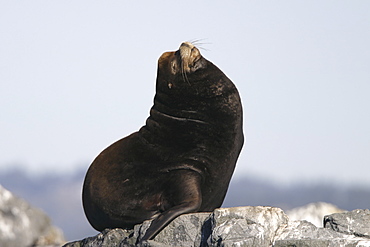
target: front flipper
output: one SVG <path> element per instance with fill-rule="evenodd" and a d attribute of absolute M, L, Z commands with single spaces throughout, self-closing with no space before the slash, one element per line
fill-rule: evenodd
<path fill-rule="evenodd" d="M 199 173 L 193 170 L 180 169 L 182 170 L 173 170 L 168 173 L 171 182 L 167 185 L 166 191 L 164 195 L 164 200 L 166 200 L 171 206 L 160 214 L 157 218 L 154 219 L 145 234 L 141 241 L 153 239 L 158 233 L 174 219 L 178 216 L 186 213 L 197 212 L 200 207 L 202 203 L 201 188 L 200 184 L 201 182 L 201 177 Z"/>

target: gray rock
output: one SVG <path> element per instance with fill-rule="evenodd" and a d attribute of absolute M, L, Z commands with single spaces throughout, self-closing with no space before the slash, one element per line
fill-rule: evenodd
<path fill-rule="evenodd" d="M 0 247 L 12 247 L 17 246 L 21 247 L 32 246 L 47 246 L 60 245 L 65 241 L 61 230 L 51 225 L 50 219 L 45 213 L 38 209 L 32 207 L 24 200 L 16 197 L 10 192 L 1 186 L 0 187 Z"/>
<path fill-rule="evenodd" d="M 211 213 L 195 213 L 193 214 L 185 214 L 178 217 L 173 221 L 152 240 L 141 243 L 141 245 L 135 245 L 138 239 L 140 240 L 150 225 L 151 221 L 146 221 L 140 225 L 136 225 L 133 230 L 124 230 L 120 229 L 106 230 L 94 237 L 87 238 L 81 241 L 78 241 L 66 244 L 64 247 L 87 247 L 110 246 L 141 246 L 160 247 L 175 246 L 179 247 L 200 246 L 202 241 L 202 236 L 201 232 L 207 232 L 208 227 L 203 226 L 209 218 Z"/>
<path fill-rule="evenodd" d="M 343 210 L 342 210 L 335 206 L 335 205 L 323 202 L 315 202 L 317 203 L 312 203 L 286 211 L 287 216 L 288 215 L 289 219 L 293 221 L 300 220 L 305 220 L 312 223 L 316 226 L 319 227 L 323 227 L 323 222 L 324 216 L 329 215 L 335 213 L 341 213 L 345 211 Z"/>
<path fill-rule="evenodd" d="M 306 221 L 291 221 L 284 229 L 280 229 L 276 234 L 273 246 L 275 247 L 296 246 L 325 247 L 336 247 L 340 246 L 342 247 L 361 246 L 357 245 L 362 241 L 363 245 L 366 241 L 365 239 L 353 237 L 336 232 L 330 229 L 320 228 L 317 227 L 311 223 Z M 370 241 L 368 242 L 363 246 L 370 246 Z"/>
<path fill-rule="evenodd" d="M 207 242 L 208 246 L 261 246 L 259 247 L 270 246 L 275 233 L 282 225 L 286 225 L 288 221 L 288 218 L 281 209 L 278 208 L 258 206 L 260 207 L 241 207 L 216 209 L 211 216 L 211 234 Z"/>
<path fill-rule="evenodd" d="M 331 229 L 335 231 L 347 234 L 355 235 L 356 236 L 370 238 L 370 209 L 358 209 L 350 212 L 332 214 L 324 217 L 324 227 Z"/>
<path fill-rule="evenodd" d="M 130 238 L 133 234 L 133 230 L 126 230 L 118 228 L 114 229 L 108 229 L 104 231 L 93 237 L 86 238 L 80 241 L 71 242 L 64 245 L 63 247 L 96 247 L 105 246 L 109 247 L 130 246 L 135 246 L 133 242 L 126 242 L 126 240 Z"/>
<path fill-rule="evenodd" d="M 171 246 L 185 247 L 194 246 L 201 246 L 202 241 L 204 241 L 204 236 L 200 233 L 204 232 L 206 233 L 209 228 L 209 221 L 205 222 L 209 217 L 211 213 L 196 213 L 190 214 L 180 215 L 177 219 L 173 221 L 152 240 Z M 145 232 L 150 224 L 145 225 Z"/>

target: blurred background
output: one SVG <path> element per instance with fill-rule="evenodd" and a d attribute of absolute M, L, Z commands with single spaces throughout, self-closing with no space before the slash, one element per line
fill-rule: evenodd
<path fill-rule="evenodd" d="M 10 1 L 0 0 L 0 184 L 32 204 L 43 209 L 64 232 L 68 240 L 80 239 L 96 233 L 86 221 L 81 204 L 81 189 L 85 173 L 93 159 L 106 147 L 115 141 L 139 129 L 145 122 L 155 94 L 156 63 L 162 52 L 177 50 L 182 41 L 198 41 L 203 56 L 218 66 L 237 86 L 243 101 L 245 142 L 224 206 L 257 205 L 277 206 L 286 209 L 317 201 L 330 202 L 343 209 L 369 208 L 370 202 L 370 31 L 370 1 L 335 1 L 165 1 Z"/>

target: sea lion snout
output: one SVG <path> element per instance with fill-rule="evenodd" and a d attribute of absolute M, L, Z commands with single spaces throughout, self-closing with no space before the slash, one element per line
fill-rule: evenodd
<path fill-rule="evenodd" d="M 198 60 L 202 57 L 199 51 L 192 43 L 188 42 L 183 42 L 180 46 L 179 50 L 181 59 L 183 72 L 192 72 L 199 68 L 196 66 L 195 65 Z"/>

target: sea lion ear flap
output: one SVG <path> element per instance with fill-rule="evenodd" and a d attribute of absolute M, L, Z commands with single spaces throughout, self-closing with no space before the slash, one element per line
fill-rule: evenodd
<path fill-rule="evenodd" d="M 170 65 L 171 69 L 171 73 L 174 74 L 176 74 L 178 70 L 178 67 L 177 60 L 172 60 L 174 61 L 171 61 Z"/>

